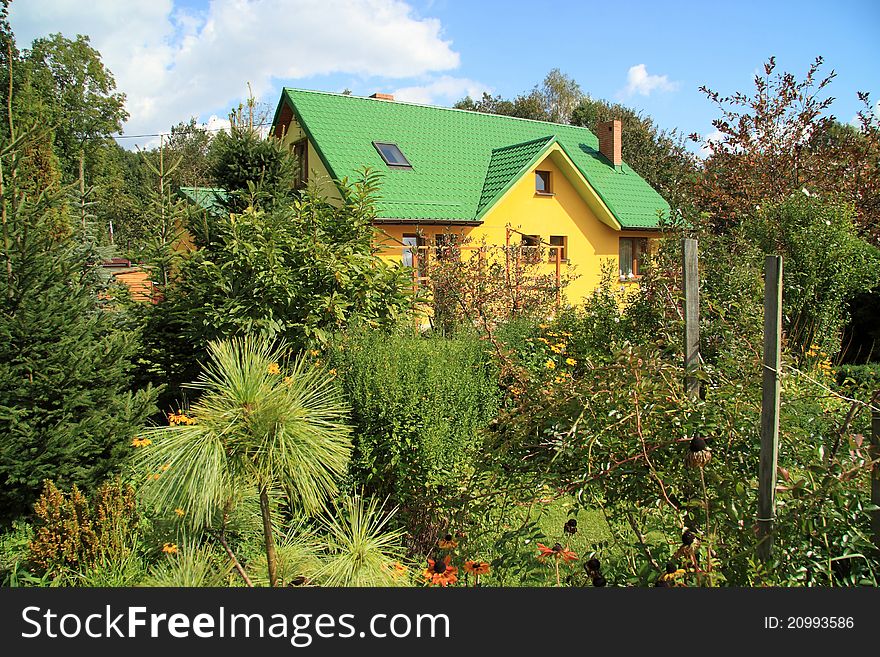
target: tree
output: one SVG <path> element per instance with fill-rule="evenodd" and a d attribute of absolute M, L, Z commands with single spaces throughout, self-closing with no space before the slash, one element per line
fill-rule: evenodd
<path fill-rule="evenodd" d="M 802 81 L 789 73 L 776 73 L 775 59 L 771 57 L 765 65 L 763 75 L 756 75 L 754 95 L 738 92 L 726 97 L 703 86 L 702 90 L 722 115 L 712 123 L 722 136 L 706 144 L 711 150 L 695 190 L 703 210 L 710 213 L 716 228 L 723 230 L 736 225 L 763 203 L 778 203 L 802 188 L 857 205 L 857 222 L 864 228 L 877 225 L 880 194 L 880 128 L 869 106 L 867 94 L 859 94 L 867 108 L 859 113 L 860 125 L 856 128 L 843 127 L 827 111 L 834 99 L 823 96 L 836 74 L 819 75 L 823 60 L 818 56 Z"/>
<path fill-rule="evenodd" d="M 68 190 L 59 184 L 60 177 L 52 151 L 52 131 L 25 111 L 39 112 L 39 107 L 24 108 L 13 98 L 13 111 L 6 116 L 9 134 L 0 140 L 0 216 L 2 220 L 0 272 L 0 435 L 5 436 L 0 446 L 0 518 L 7 520 L 28 513 L 45 479 L 93 490 L 107 475 L 119 467 L 131 439 L 153 410 L 154 389 L 130 390 L 137 330 L 98 297 L 103 290 L 92 246 L 73 239 L 64 205 Z"/>
<path fill-rule="evenodd" d="M 166 300 L 153 309 L 146 333 L 153 363 L 167 363 L 172 369 L 158 376 L 172 387 L 195 374 L 195 362 L 205 351 L 209 341 L 253 333 L 271 339 L 283 339 L 297 350 L 327 346 L 333 333 L 360 322 L 375 327 L 390 327 L 412 308 L 410 273 L 400 265 L 389 265 L 376 256 L 372 244 L 372 223 L 378 178 L 371 174 L 349 186 L 346 180 L 339 186 L 343 202 L 336 206 L 311 187 L 289 207 L 267 211 L 250 208 L 241 213 L 215 217 L 208 244 L 183 258 L 178 283 L 166 290 Z"/>
<path fill-rule="evenodd" d="M 210 175 L 216 186 L 224 190 L 225 194 L 217 197 L 217 203 L 229 213 L 239 213 L 250 207 L 268 210 L 289 204 L 294 195 L 295 160 L 279 140 L 273 137 L 262 139 L 259 129 L 260 120 L 255 119 L 258 103 L 250 96 L 246 108 L 240 105 L 237 111 L 230 114 L 230 132 L 221 132 L 214 138 L 210 151 Z"/>
<path fill-rule="evenodd" d="M 569 123 L 573 110 L 582 99 L 583 94 L 578 83 L 572 78 L 561 72 L 559 68 L 553 68 L 545 77 L 540 87 L 536 85 L 533 89 L 517 96 L 512 101 L 503 99 L 500 95 L 492 96 L 485 92 L 480 100 L 475 101 L 469 96 L 455 103 L 454 108 L 510 116 L 528 119 L 561 123 Z"/>
<path fill-rule="evenodd" d="M 768 204 L 743 219 L 742 232 L 746 240 L 758 246 L 762 252 L 784 255 L 785 263 L 784 298 L 784 321 L 788 340 L 795 351 L 806 352 L 814 345 L 828 354 L 836 354 L 840 349 L 841 331 L 847 319 L 847 302 L 857 294 L 867 292 L 880 283 L 880 251 L 859 238 L 854 225 L 851 206 L 825 201 L 797 192 L 779 204 Z"/>
<path fill-rule="evenodd" d="M 117 92 L 112 73 L 104 67 L 99 52 L 92 48 L 88 36 L 78 35 L 74 41 L 59 34 L 34 40 L 30 50 L 24 53 L 25 73 L 47 106 L 49 123 L 56 129 L 55 148 L 60 160 L 65 181 L 77 179 L 80 153 L 84 151 L 88 163 L 98 147 L 113 133 L 120 132 L 128 114 L 124 107 L 125 95 Z"/>
<path fill-rule="evenodd" d="M 168 155 L 171 160 L 180 159 L 179 163 L 169 180 L 174 187 L 206 187 L 212 185 L 209 156 L 212 139 L 212 135 L 204 128 L 197 124 L 196 118 L 192 117 L 188 123 L 181 122 L 171 128 L 171 132 L 166 145 Z"/>
<path fill-rule="evenodd" d="M 232 506 L 244 491 L 255 487 L 259 494 L 265 548 L 271 587 L 277 584 L 277 562 L 269 497 L 283 490 L 298 511 L 309 515 L 321 509 L 326 499 L 336 491 L 336 479 L 344 473 L 351 448 L 346 408 L 330 375 L 300 357 L 283 369 L 284 347 L 273 348 L 270 340 L 248 337 L 209 344 L 210 361 L 193 387 L 203 393 L 185 415 L 172 415 L 172 426 L 153 429 L 145 434 L 152 443 L 136 450 L 135 464 L 146 475 L 145 495 L 164 509 L 182 508 L 187 519 L 196 527 L 208 526 Z"/>
<path fill-rule="evenodd" d="M 543 82 L 541 93 L 548 118 L 551 122 L 562 123 L 569 123 L 575 108 L 582 99 L 583 95 L 579 84 L 572 78 L 561 72 L 558 68 L 554 68 L 548 73 Z"/>

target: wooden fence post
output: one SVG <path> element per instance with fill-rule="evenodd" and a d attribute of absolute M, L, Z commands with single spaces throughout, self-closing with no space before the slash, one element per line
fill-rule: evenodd
<path fill-rule="evenodd" d="M 685 315 L 684 346 L 685 390 L 687 395 L 693 400 L 698 399 L 700 390 L 699 379 L 693 374 L 700 366 L 699 305 L 698 242 L 694 239 L 683 239 L 683 279 Z"/>
<path fill-rule="evenodd" d="M 555 272 L 556 294 L 556 310 L 559 310 L 561 303 L 561 259 L 562 247 L 555 247 Z"/>
<path fill-rule="evenodd" d="M 758 479 L 758 540 L 757 553 L 761 560 L 768 561 L 772 555 L 773 525 L 775 518 L 775 496 L 777 472 L 780 395 L 781 324 L 783 260 L 781 256 L 765 256 L 765 285 L 762 396 L 761 431 L 761 446 Z"/>
<path fill-rule="evenodd" d="M 880 410 L 872 408 L 871 436 L 871 441 L 869 454 L 873 462 L 871 478 L 871 501 L 873 505 L 880 506 L 880 461 L 880 416 Z M 873 510 L 871 513 L 871 522 L 874 544 L 880 550 L 880 510 Z M 872 399 L 876 400 L 880 400 L 880 392 L 877 392 Z"/>

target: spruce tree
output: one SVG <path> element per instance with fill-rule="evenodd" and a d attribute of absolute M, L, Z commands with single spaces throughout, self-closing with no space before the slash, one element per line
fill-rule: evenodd
<path fill-rule="evenodd" d="M 7 106 L 5 131 L 0 142 L 0 218 L 3 224 L 0 239 L 0 521 L 6 521 L 28 513 L 46 478 L 64 487 L 75 484 L 86 490 L 94 489 L 107 474 L 118 468 L 130 448 L 131 441 L 154 408 L 155 391 L 149 387 L 137 392 L 130 391 L 132 362 L 138 337 L 124 314 L 103 297 L 99 261 L 91 244 L 79 233 L 66 208 L 67 189 L 60 185 L 52 132 L 40 118 L 40 105 L 15 99 Z"/>

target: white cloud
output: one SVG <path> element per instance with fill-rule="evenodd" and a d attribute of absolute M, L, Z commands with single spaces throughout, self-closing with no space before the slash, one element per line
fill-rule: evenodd
<path fill-rule="evenodd" d="M 10 20 L 20 47 L 27 47 L 34 38 L 59 31 L 69 38 L 86 33 L 117 80 L 117 88 L 127 94 L 127 108 L 131 116 L 125 127 L 126 134 L 153 133 L 195 116 L 223 109 L 245 95 L 247 81 L 258 98 L 274 89 L 277 82 L 335 73 L 394 78 L 415 77 L 456 68 L 460 57 L 443 38 L 440 20 L 416 17 L 409 5 L 400 0 L 211 0 L 202 12 L 175 7 L 172 0 L 152 0 L 134 3 L 115 0 L 88 0 L 88 11 L 83 9 L 82 0 L 30 0 L 11 3 Z"/>
<path fill-rule="evenodd" d="M 709 157 L 714 152 L 714 145 L 723 141 L 724 141 L 724 134 L 717 129 L 705 136 L 704 141 L 699 150 L 698 155 L 703 158 Z"/>
<path fill-rule="evenodd" d="M 395 100 L 409 102 L 425 104 L 451 104 L 467 96 L 478 99 L 482 97 L 483 92 L 492 92 L 491 88 L 479 82 L 465 78 L 458 78 L 444 75 L 423 85 L 400 88 L 393 92 Z"/>
<path fill-rule="evenodd" d="M 648 74 L 645 64 L 639 64 L 629 68 L 627 76 L 627 85 L 623 93 L 626 96 L 631 96 L 637 94 L 644 96 L 649 96 L 653 91 L 668 92 L 677 90 L 680 85 L 676 82 L 670 82 L 667 75 L 652 75 Z"/>

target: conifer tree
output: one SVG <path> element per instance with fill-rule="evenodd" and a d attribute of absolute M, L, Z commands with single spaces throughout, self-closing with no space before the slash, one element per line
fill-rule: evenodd
<path fill-rule="evenodd" d="M 100 301 L 101 283 L 97 258 L 90 244 L 74 237 L 66 202 L 71 190 L 62 186 L 52 145 L 54 136 L 41 117 L 39 103 L 27 103 L 10 93 L 4 134 L 0 140 L 0 359 L 0 522 L 28 513 L 46 478 L 66 488 L 74 483 L 86 490 L 94 489 L 106 475 L 119 466 L 130 448 L 131 440 L 154 408 L 155 391 L 148 387 L 135 393 L 129 389 L 136 335 L 122 314 Z"/>

